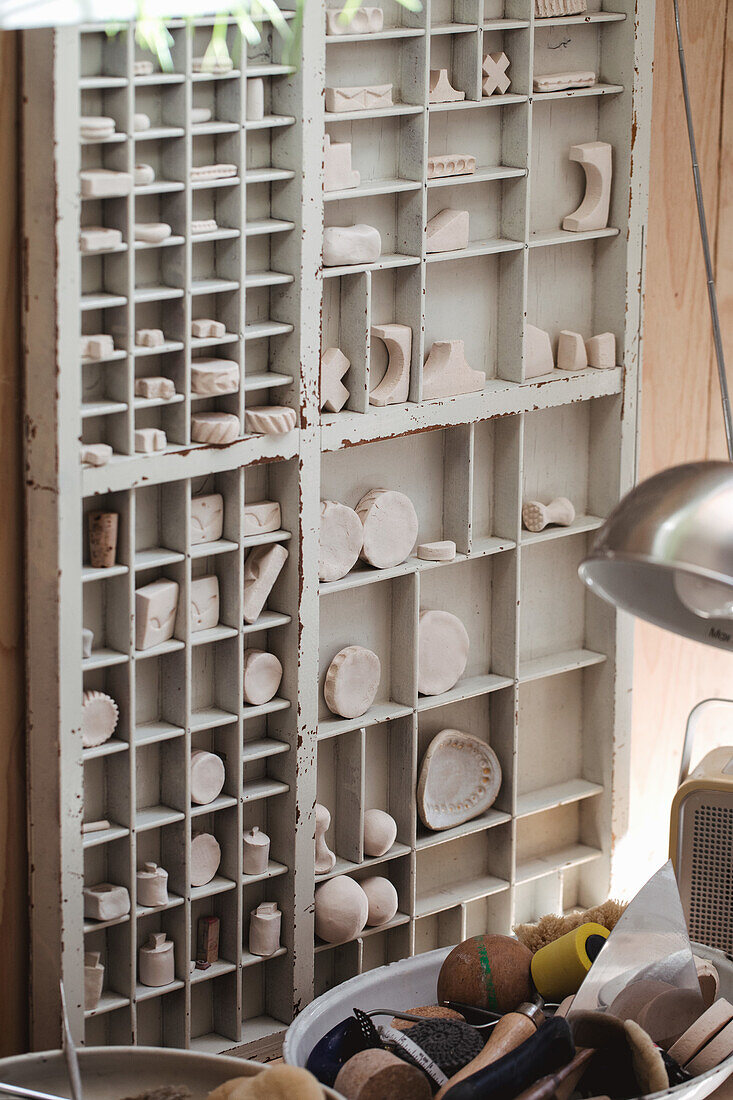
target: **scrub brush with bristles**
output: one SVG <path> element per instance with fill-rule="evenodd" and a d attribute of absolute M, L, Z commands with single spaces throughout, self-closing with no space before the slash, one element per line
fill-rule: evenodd
<path fill-rule="evenodd" d="M 569 932 L 586 923 L 596 923 L 612 931 L 626 907 L 623 903 L 610 899 L 603 904 L 584 911 L 575 912 L 566 916 L 559 916 L 552 914 L 544 916 L 535 924 L 526 924 L 515 926 L 513 930 L 518 939 L 533 953 Z"/>

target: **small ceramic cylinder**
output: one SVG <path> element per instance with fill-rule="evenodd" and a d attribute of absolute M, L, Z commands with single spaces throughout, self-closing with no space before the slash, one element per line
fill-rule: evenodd
<path fill-rule="evenodd" d="M 97 511 L 89 513 L 89 541 L 90 563 L 93 568 L 109 568 L 115 565 L 118 533 L 119 515 L 113 512 L 106 512 Z"/>
<path fill-rule="evenodd" d="M 172 983 L 175 977 L 174 946 L 172 941 L 167 940 L 165 932 L 155 932 L 150 934 L 148 941 L 139 950 L 139 979 L 141 984 L 151 987 L 161 987 Z"/>
<path fill-rule="evenodd" d="M 136 880 L 137 884 L 137 901 L 141 906 L 154 907 L 165 905 L 168 901 L 168 872 L 153 862 L 146 862 L 141 870 L 137 872 Z"/>
<path fill-rule="evenodd" d="M 262 875 L 267 871 L 270 847 L 270 838 L 255 825 L 253 828 L 244 834 L 243 843 L 243 870 L 245 875 Z"/>
<path fill-rule="evenodd" d="M 280 935 L 282 914 L 275 902 L 263 902 L 251 914 L 250 920 L 249 947 L 251 954 L 265 957 L 274 954 L 280 946 Z"/>

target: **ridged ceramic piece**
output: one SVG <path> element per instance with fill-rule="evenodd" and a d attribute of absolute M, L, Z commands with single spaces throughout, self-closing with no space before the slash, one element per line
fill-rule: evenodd
<path fill-rule="evenodd" d="M 457 826 L 478 816 L 490 808 L 499 793 L 502 776 L 499 760 L 491 747 L 477 738 L 456 729 L 446 729 L 437 734 L 430 744 L 422 763 L 417 792 L 418 814 L 427 828 L 437 831 Z"/>
<path fill-rule="evenodd" d="M 81 726 L 82 730 L 82 743 L 85 748 L 97 747 L 111 738 L 117 726 L 119 718 L 119 709 L 115 701 L 108 694 L 94 690 L 90 690 L 83 693 Z"/>
<path fill-rule="evenodd" d="M 297 415 L 294 409 L 283 406 L 257 406 L 245 409 L 245 423 L 247 433 L 262 434 L 284 434 L 295 429 L 297 422 Z"/>

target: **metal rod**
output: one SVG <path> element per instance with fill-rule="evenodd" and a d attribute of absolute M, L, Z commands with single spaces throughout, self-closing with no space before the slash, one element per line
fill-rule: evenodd
<path fill-rule="evenodd" d="M 729 396 L 716 292 L 699 167 L 698 163 L 690 101 L 688 81 L 680 21 L 678 0 L 673 0 L 680 71 L 681 76 L 694 183 L 700 229 L 706 272 L 708 293 L 725 431 L 729 460 L 733 461 L 733 420 Z"/>
<path fill-rule="evenodd" d="M 0 1082 L 0 1093 L 14 1096 L 24 1098 L 24 1100 L 65 1100 L 65 1098 L 56 1094 L 52 1094 L 7 1083 Z"/>

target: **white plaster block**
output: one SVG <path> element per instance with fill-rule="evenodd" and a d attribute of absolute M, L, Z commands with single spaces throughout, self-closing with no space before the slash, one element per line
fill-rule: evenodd
<path fill-rule="evenodd" d="M 135 396 L 148 399 L 156 399 L 169 400 L 175 397 L 176 392 L 173 381 L 163 376 L 150 376 L 135 379 Z"/>
<path fill-rule="evenodd" d="M 235 177 L 237 174 L 237 168 L 236 164 L 220 163 L 206 165 L 192 166 L 190 174 L 191 179 L 193 182 Z"/>
<path fill-rule="evenodd" d="M 190 872 L 191 886 L 204 886 L 214 878 L 221 862 L 221 848 L 215 837 L 211 833 L 202 832 L 192 837 L 190 852 Z"/>
<path fill-rule="evenodd" d="M 427 543 L 419 544 L 417 548 L 417 555 L 419 559 L 433 561 L 449 561 L 454 559 L 456 555 L 456 543 L 451 540 L 443 540 Z"/>
<path fill-rule="evenodd" d="M 332 412 L 339 412 L 347 402 L 350 392 L 341 380 L 350 368 L 350 360 L 337 348 L 327 348 L 323 353 L 321 358 L 320 381 L 320 408 Z"/>
<path fill-rule="evenodd" d="M 504 52 L 491 52 L 484 56 L 482 67 L 482 90 L 485 97 L 496 93 L 505 95 L 511 84 L 507 71 L 511 62 Z"/>
<path fill-rule="evenodd" d="M 135 342 L 136 346 L 149 347 L 159 347 L 165 345 L 165 336 L 163 330 L 156 328 L 146 328 L 136 330 L 135 335 Z"/>
<path fill-rule="evenodd" d="M 288 551 L 280 544 L 256 547 L 249 552 L 244 565 L 244 585 L 243 608 L 245 623 L 254 623 L 259 617 L 279 575 L 288 557 Z"/>
<path fill-rule="evenodd" d="M 153 74 L 154 70 L 154 65 L 152 60 L 136 60 L 133 64 L 133 76 L 148 76 Z"/>
<path fill-rule="evenodd" d="M 240 424 L 239 419 L 235 414 L 220 412 L 205 412 L 201 413 L 194 413 L 191 418 L 191 437 L 194 442 L 216 445 L 229 444 L 240 437 Z"/>
<path fill-rule="evenodd" d="M 146 862 L 136 875 L 137 895 L 137 903 L 142 906 L 151 908 L 167 904 L 168 900 L 168 872 L 153 862 Z"/>
<path fill-rule="evenodd" d="M 139 950 L 139 980 L 141 984 L 150 987 L 161 987 L 172 983 L 175 978 L 174 945 L 172 941 L 166 939 L 166 932 L 151 932 L 147 941 Z"/>
<path fill-rule="evenodd" d="M 243 511 L 243 536 L 255 536 L 279 530 L 282 522 L 280 503 L 275 501 L 263 501 L 251 503 L 245 503 Z"/>
<path fill-rule="evenodd" d="M 340 8 L 326 10 L 326 33 L 330 36 L 349 34 L 360 34 L 377 33 L 383 30 L 384 24 L 384 16 L 383 9 L 378 7 L 358 7 L 350 20 L 342 21 Z"/>
<path fill-rule="evenodd" d="M 81 458 L 83 464 L 99 467 L 106 465 L 112 457 L 113 449 L 110 445 L 104 444 L 82 445 Z"/>
<path fill-rule="evenodd" d="M 114 699 L 101 691 L 93 690 L 88 690 L 83 693 L 81 721 L 82 741 L 84 749 L 99 746 L 111 738 L 117 726 L 119 718 L 119 709 Z"/>
<path fill-rule="evenodd" d="M 320 510 L 320 532 L 319 579 L 324 582 L 335 581 L 347 575 L 358 560 L 363 545 L 364 529 L 360 518 L 356 511 L 338 501 L 321 501 Z"/>
<path fill-rule="evenodd" d="M 522 518 L 525 528 L 531 532 L 538 533 L 545 529 L 548 525 L 569 526 L 573 523 L 576 514 L 574 506 L 568 498 L 558 497 L 549 504 L 545 505 L 538 501 L 525 501 L 522 508 Z"/>
<path fill-rule="evenodd" d="M 558 343 L 557 369 L 574 372 L 583 370 L 588 366 L 587 359 L 586 346 L 581 334 L 567 330 L 560 331 Z"/>
<path fill-rule="evenodd" d="M 256 406 L 245 409 L 245 424 L 247 433 L 260 434 L 285 434 L 295 429 L 297 425 L 297 415 L 294 409 L 283 406 Z"/>
<path fill-rule="evenodd" d="M 360 557 L 376 568 L 391 568 L 406 560 L 415 545 L 418 529 L 418 518 L 411 500 L 401 492 L 379 488 L 375 488 L 363 496 L 355 508 L 363 526 L 363 544 Z"/>
<path fill-rule="evenodd" d="M 87 658 L 91 657 L 94 637 L 93 631 L 87 628 L 82 628 L 82 657 Z"/>
<path fill-rule="evenodd" d="M 191 360 L 191 391 L 198 395 L 217 396 L 237 392 L 240 384 L 240 372 L 239 365 L 232 360 L 208 357 Z"/>
<path fill-rule="evenodd" d="M 105 882 L 92 886 L 83 888 L 84 918 L 102 921 L 109 921 L 123 917 L 130 912 L 130 898 L 128 890 L 123 886 Z"/>
<path fill-rule="evenodd" d="M 137 650 L 144 650 L 163 643 L 173 637 L 178 606 L 179 590 L 179 583 L 166 579 L 158 579 L 136 590 L 135 595 L 135 624 L 136 646 Z"/>
<path fill-rule="evenodd" d="M 352 146 L 350 142 L 333 142 L 327 132 L 325 136 L 324 155 L 324 192 L 354 188 L 360 185 L 360 173 L 351 167 L 352 151 Z"/>
<path fill-rule="evenodd" d="M 202 318 L 192 321 L 192 336 L 195 338 L 203 338 L 207 339 L 212 338 L 219 339 L 225 336 L 226 332 L 226 328 L 224 324 L 218 321 L 207 318 Z"/>
<path fill-rule="evenodd" d="M 134 166 L 134 184 L 136 187 L 141 186 L 146 186 L 152 184 L 155 180 L 156 176 L 154 168 L 150 165 L 142 163 Z"/>
<path fill-rule="evenodd" d="M 216 574 L 191 579 L 190 591 L 191 633 L 212 628 L 218 625 L 220 606 L 219 579 Z"/>
<path fill-rule="evenodd" d="M 570 71 L 553 74 L 537 75 L 533 76 L 533 89 L 537 92 L 550 92 L 568 89 L 590 87 L 596 84 L 596 75 L 594 71 L 584 70 L 582 71 Z"/>
<path fill-rule="evenodd" d="M 215 493 L 194 497 L 191 502 L 190 539 L 192 545 L 217 541 L 222 537 L 224 516 L 224 504 L 222 494 Z"/>
<path fill-rule="evenodd" d="M 434 253 L 459 250 L 467 248 L 469 237 L 469 212 L 465 210 L 459 210 L 444 208 L 428 221 L 426 228 L 427 237 L 426 244 L 426 253 Z"/>
<path fill-rule="evenodd" d="M 427 169 L 428 179 L 446 177 L 456 175 L 474 174 L 476 170 L 476 157 L 472 155 L 455 153 L 430 156 L 427 162 Z"/>
<path fill-rule="evenodd" d="M 133 130 L 136 132 L 143 132 L 149 130 L 151 127 L 151 119 L 145 112 L 138 112 L 133 115 Z"/>
<path fill-rule="evenodd" d="M 201 235 L 210 233 L 214 233 L 218 230 L 218 225 L 215 219 L 210 218 L 208 219 L 202 219 L 194 220 L 190 223 L 192 235 Z"/>
<path fill-rule="evenodd" d="M 197 107 L 195 106 L 191 108 L 190 116 L 192 125 L 198 125 L 207 123 L 212 120 L 212 110 L 207 107 Z"/>
<path fill-rule="evenodd" d="M 391 815 L 379 809 L 374 808 L 364 811 L 364 856 L 369 857 L 381 857 L 391 850 L 397 837 L 397 823 Z"/>
<path fill-rule="evenodd" d="M 163 451 L 167 445 L 167 440 L 165 432 L 161 429 L 155 428 L 144 428 L 135 430 L 134 438 L 135 442 L 135 449 L 137 453 L 151 454 Z"/>
<path fill-rule="evenodd" d="M 552 17 L 566 15 L 581 14 L 587 11 L 587 0 L 535 0 L 535 13 L 538 18 Z"/>
<path fill-rule="evenodd" d="M 124 197 L 131 193 L 133 183 L 132 174 L 97 168 L 80 170 L 80 180 L 81 194 L 83 198 Z"/>
<path fill-rule="evenodd" d="M 81 253 L 88 253 L 104 252 L 119 246 L 122 242 L 122 234 L 120 230 L 98 226 L 81 228 L 79 241 Z"/>
<path fill-rule="evenodd" d="M 464 625 L 458 617 L 446 611 L 438 610 L 428 610 L 420 612 L 418 635 L 418 690 L 420 694 L 432 696 L 441 694 L 453 688 L 465 672 L 470 646 L 469 637 Z"/>
<path fill-rule="evenodd" d="M 367 85 L 326 87 L 325 94 L 325 108 L 328 113 L 357 111 L 378 109 L 393 106 L 393 84 Z"/>
<path fill-rule="evenodd" d="M 225 782 L 225 767 L 221 758 L 217 755 L 208 751 L 198 750 L 191 753 L 190 768 L 190 790 L 192 803 L 199 805 L 207 805 L 215 800 L 220 794 Z"/>
<path fill-rule="evenodd" d="M 280 938 L 282 914 L 278 907 L 276 902 L 262 902 L 250 914 L 249 948 L 251 954 L 266 957 L 273 955 L 280 948 Z"/>
<path fill-rule="evenodd" d="M 596 141 L 572 146 L 569 153 L 569 159 L 580 164 L 585 173 L 585 194 L 582 202 L 577 209 L 563 219 L 562 228 L 567 231 L 584 232 L 605 228 L 608 223 L 612 175 L 612 147 L 608 142 Z"/>
<path fill-rule="evenodd" d="M 166 223 L 136 223 L 134 227 L 135 240 L 144 243 L 157 244 L 168 238 L 172 235 L 172 229 L 170 225 Z"/>
<path fill-rule="evenodd" d="M 315 808 L 315 875 L 329 874 L 334 868 L 336 861 L 336 856 L 329 848 L 325 838 L 331 823 L 331 815 L 326 806 L 316 803 Z"/>
<path fill-rule="evenodd" d="M 465 92 L 454 89 L 451 85 L 448 75 L 447 69 L 430 70 L 429 83 L 429 103 L 434 103 L 457 102 L 465 100 Z"/>
<path fill-rule="evenodd" d="M 270 838 L 255 825 L 249 831 L 244 834 L 243 843 L 243 874 L 249 876 L 263 875 L 267 872 L 270 847 Z"/>
<path fill-rule="evenodd" d="M 216 75 L 222 75 L 232 71 L 233 67 L 233 62 L 231 58 L 226 56 L 220 56 L 214 57 L 205 55 L 194 57 L 192 62 L 193 72 L 198 73 L 208 73 Z"/>
<path fill-rule="evenodd" d="M 377 693 L 381 677 L 381 665 L 378 655 L 366 648 L 355 644 L 345 648 L 335 655 L 326 673 L 323 691 L 327 706 L 333 714 L 349 719 L 359 717 L 366 713 L 371 706 Z"/>
<path fill-rule="evenodd" d="M 264 117 L 264 82 L 262 78 L 251 78 L 246 80 L 246 117 L 247 121 L 261 121 Z"/>
<path fill-rule="evenodd" d="M 244 701 L 251 706 L 261 706 L 271 701 L 276 695 L 281 683 L 283 672 L 282 664 L 276 655 L 259 649 L 251 648 L 244 651 L 244 667 L 243 671 L 244 693 Z"/>
<path fill-rule="evenodd" d="M 375 262 L 381 254 L 382 246 L 379 231 L 374 227 L 364 224 L 356 224 L 351 226 L 337 227 L 326 227 L 324 231 L 323 254 L 323 265 L 327 267 Z"/>
<path fill-rule="evenodd" d="M 100 952 L 85 952 L 84 957 L 84 1007 L 86 1011 L 94 1011 L 98 1006 L 103 987 L 105 969 L 100 960 Z"/>
<path fill-rule="evenodd" d="M 372 325 L 371 336 L 382 340 L 385 344 L 388 354 L 388 364 L 383 379 L 370 391 L 369 402 L 378 407 L 406 402 L 408 398 L 409 392 L 411 353 L 412 349 L 412 329 L 406 325 L 393 323 L 385 325 Z"/>
<path fill-rule="evenodd" d="M 391 921 L 394 917 L 398 908 L 398 894 L 393 884 L 385 876 L 369 876 L 361 881 L 360 885 L 367 897 L 368 903 L 367 927 L 378 927 Z"/>
<path fill-rule="evenodd" d="M 597 369 L 611 369 L 616 366 L 616 339 L 614 333 L 608 332 L 593 336 L 586 343 L 588 365 Z"/>
<path fill-rule="evenodd" d="M 84 335 L 81 339 L 81 357 L 94 360 L 98 360 L 107 358 L 113 355 L 115 350 L 113 336 L 104 334 L 97 334 L 93 335 Z"/>
<path fill-rule="evenodd" d="M 528 323 L 525 328 L 524 347 L 525 369 L 525 379 L 529 379 L 547 374 L 553 371 L 555 367 L 552 345 L 549 333 Z"/>
<path fill-rule="evenodd" d="M 427 400 L 471 392 L 476 392 L 484 388 L 486 380 L 485 372 L 475 370 L 468 365 L 465 358 L 464 342 L 460 340 L 434 341 L 423 367 L 423 398 Z"/>
<path fill-rule="evenodd" d="M 365 927 L 368 915 L 369 903 L 366 895 L 360 885 L 347 875 L 340 875 L 321 884 L 316 888 L 314 900 L 314 924 L 316 935 L 325 942 L 336 943 L 355 939 Z"/>
<path fill-rule="evenodd" d="M 98 141 L 103 141 L 113 136 L 115 132 L 115 121 L 113 118 L 104 116 L 82 116 L 80 119 L 80 135 L 81 139 L 89 142 Z"/>

